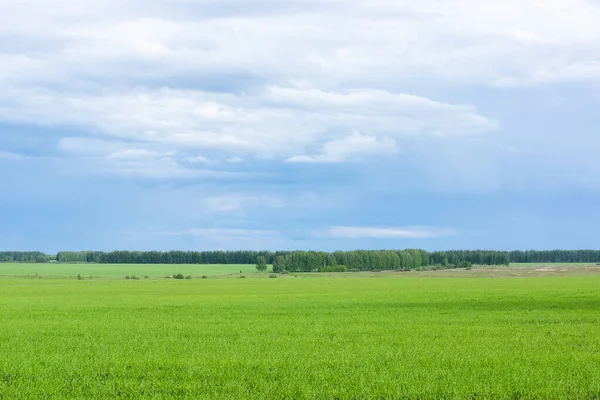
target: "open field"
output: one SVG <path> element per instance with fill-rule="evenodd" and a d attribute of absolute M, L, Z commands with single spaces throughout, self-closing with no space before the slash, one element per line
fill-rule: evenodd
<path fill-rule="evenodd" d="M 258 274 L 254 265 L 248 264 L 102 264 L 25 263 L 0 263 L 0 277 L 16 277 L 75 278 L 79 275 L 86 279 L 90 277 L 115 279 L 134 275 L 142 278 L 146 276 L 152 279 L 161 278 L 179 273 L 199 278 L 203 275 L 214 277 L 237 277 L 241 271 L 249 278 L 264 276 L 264 274 Z M 509 267 L 503 266 L 477 266 L 470 270 L 462 269 L 452 269 L 433 271 L 419 271 L 399 272 L 391 271 L 373 272 L 314 274 L 295 273 L 295 275 L 306 277 L 321 277 L 325 276 L 340 277 L 358 277 L 390 275 L 445 277 L 523 277 L 546 276 L 577 276 L 600 275 L 600 266 L 595 264 L 575 263 L 568 264 L 562 263 L 537 263 L 533 264 L 513 264 Z"/>
<path fill-rule="evenodd" d="M 410 273 L 419 276 L 444 277 L 465 277 L 488 278 L 496 278 L 507 277 L 519 278 L 551 276 L 561 277 L 572 276 L 600 276 L 600 266 L 595 264 L 583 263 L 541 263 L 523 264 L 516 263 L 509 266 L 477 266 L 472 268 L 472 270 L 462 269 L 454 269 L 435 271 L 415 271 Z"/>
<path fill-rule="evenodd" d="M 37 275 L 41 277 L 76 277 L 79 273 L 82 277 L 121 278 L 127 275 L 134 275 L 140 277 L 148 276 L 152 278 L 164 278 L 165 276 L 177 274 L 190 275 L 197 277 L 204 275 L 226 275 L 244 273 L 256 272 L 255 265 L 237 264 L 222 265 L 204 264 L 93 264 L 31 263 L 0 263 L 0 276 L 33 276 Z"/>
<path fill-rule="evenodd" d="M 385 398 L 600 398 L 600 276 L 537 277 L 496 279 L 452 276 L 422 276 L 412 273 L 323 274 L 289 275 L 270 280 L 265 274 L 252 274 L 253 279 L 217 279 L 178 281 L 161 279 L 134 281 L 107 279 L 78 281 L 71 279 L 0 279 L 0 398 L 194 398 L 217 399 L 252 398 L 324 399 Z"/>

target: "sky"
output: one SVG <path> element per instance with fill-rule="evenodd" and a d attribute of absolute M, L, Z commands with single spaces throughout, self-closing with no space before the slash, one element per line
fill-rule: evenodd
<path fill-rule="evenodd" d="M 257 0 L 0 0 L 0 250 L 112 250 L 315 249 L 319 250 L 400 248 L 447 249 L 505 249 L 600 248 L 600 50 L 600 1 L 596 0 Z"/>

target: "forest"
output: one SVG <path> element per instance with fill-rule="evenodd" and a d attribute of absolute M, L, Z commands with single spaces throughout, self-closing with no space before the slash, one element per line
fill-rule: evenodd
<path fill-rule="evenodd" d="M 424 267 L 440 267 L 444 268 L 467 267 L 474 265 L 508 265 L 512 263 L 600 263 L 600 250 L 547 250 L 509 251 L 469 250 L 429 251 L 416 249 L 404 250 L 363 250 L 326 252 L 312 251 L 171 251 L 164 252 L 154 251 L 113 251 L 109 252 L 93 251 L 62 251 L 54 255 L 47 255 L 39 251 L 23 252 L 6 251 L 0 253 L 0 262 L 46 262 L 55 261 L 61 263 L 137 264 L 255 264 L 260 259 L 274 266 L 274 271 L 305 272 L 335 270 L 408 270 Z"/>
<path fill-rule="evenodd" d="M 22 262 L 26 263 L 39 262 L 48 262 L 56 257 L 52 256 L 48 256 L 42 252 L 36 251 L 21 252 L 17 251 L 4 251 L 0 253 L 0 262 Z"/>

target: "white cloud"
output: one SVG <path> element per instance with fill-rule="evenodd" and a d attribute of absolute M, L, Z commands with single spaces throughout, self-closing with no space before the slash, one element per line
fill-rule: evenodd
<path fill-rule="evenodd" d="M 105 156 L 114 152 L 123 151 L 129 148 L 128 144 L 123 142 L 102 140 L 97 138 L 85 137 L 64 137 L 59 140 L 58 147 L 63 154 L 79 156 Z"/>
<path fill-rule="evenodd" d="M 239 163 L 248 158 L 257 157 L 302 162 L 336 162 L 359 161 L 373 155 L 392 155 L 397 153 L 395 138 L 408 135 L 467 135 L 495 129 L 495 122 L 478 115 L 474 108 L 440 103 L 421 97 L 374 90 L 356 90 L 341 92 L 271 86 L 250 96 L 194 90 L 136 88 L 119 92 L 102 90 L 88 93 L 69 93 L 53 90 L 10 89 L 0 93 L 0 119 L 15 123 L 31 123 L 54 126 L 70 125 L 81 126 L 94 133 L 95 137 L 63 137 L 58 144 L 59 149 L 67 156 L 90 159 L 89 166 L 81 171 L 93 170 L 122 176 L 164 179 L 173 178 L 204 178 L 218 176 L 223 173 L 197 170 L 197 164 L 216 165 L 217 152 L 229 163 Z M 212 158 L 197 155 L 198 151 Z M 365 133 L 350 133 L 357 130 Z"/>
<path fill-rule="evenodd" d="M 287 159 L 288 162 L 334 163 L 349 161 L 358 161 L 369 156 L 397 154 L 397 149 L 396 144 L 391 138 L 384 138 L 380 140 L 374 137 L 367 136 L 363 136 L 355 132 L 354 134 L 339 140 L 335 140 L 327 142 L 323 145 L 322 153 L 315 156 L 294 156 Z"/>
<path fill-rule="evenodd" d="M 248 238 L 280 238 L 281 234 L 277 231 L 271 230 L 232 229 L 216 228 L 195 228 L 182 231 L 172 232 L 162 232 L 161 235 L 174 236 L 189 236 L 213 238 L 245 239 Z"/>
<path fill-rule="evenodd" d="M 145 149 L 134 149 L 129 149 L 115 152 L 111 153 L 106 156 L 109 160 L 128 162 L 145 161 L 149 160 L 153 160 L 161 158 L 171 158 L 174 153 L 162 153 L 152 152 Z"/>
<path fill-rule="evenodd" d="M 0 160 L 4 160 L 15 161 L 22 160 L 26 158 L 25 156 L 19 154 L 8 152 L 0 151 Z"/>
<path fill-rule="evenodd" d="M 359 160 L 374 154 L 394 154 L 391 150 L 419 137 L 460 136 L 479 134 L 497 129 L 500 124 L 473 106 L 438 101 L 447 88 L 491 86 L 547 85 L 559 82 L 595 82 L 600 76 L 600 7 L 592 0 L 509 0 L 491 3 L 474 0 L 443 2 L 436 0 L 321 0 L 290 1 L 268 0 L 252 5 L 242 0 L 204 1 L 167 0 L 131 1 L 52 0 L 0 1 L 0 122 L 59 127 L 66 125 L 92 132 L 105 148 L 94 148 L 69 137 L 59 143 L 64 155 L 94 159 L 89 165 L 113 173 L 152 176 L 204 176 L 192 167 L 212 161 L 262 158 L 309 162 L 341 162 Z M 144 160 L 115 163 L 114 156 L 101 162 L 96 158 L 133 149 L 149 152 Z"/>
<path fill-rule="evenodd" d="M 368 227 L 346 226 L 332 226 L 324 234 L 329 237 L 347 239 L 372 238 L 411 238 L 418 239 L 433 238 L 452 235 L 456 234 L 456 230 L 445 228 L 421 227 Z"/>
<path fill-rule="evenodd" d="M 202 156 L 189 156 L 191 157 L 186 157 L 181 160 L 185 162 L 192 164 L 209 164 L 213 162 L 212 160 L 206 157 Z"/>
<path fill-rule="evenodd" d="M 210 211 L 218 213 L 243 213 L 249 208 L 263 207 L 274 208 L 282 208 L 287 202 L 285 199 L 279 196 L 271 195 L 258 195 L 239 193 L 227 193 L 229 194 L 218 196 L 213 196 L 203 199 L 203 203 Z"/>
<path fill-rule="evenodd" d="M 535 73 L 542 64 L 554 70 L 598 60 L 600 32 L 600 10 L 592 0 L 523 1 L 509 0 L 493 3 L 474 0 L 457 0 L 452 2 L 399 0 L 335 0 L 282 2 L 273 0 L 249 7 L 240 1 L 196 2 L 162 0 L 121 2 L 107 0 L 99 4 L 90 0 L 69 0 L 53 1 L 32 0 L 20 2 L 3 1 L 0 5 L 0 36 L 12 37 L 10 54 L 21 54 L 3 67 L 4 74 L 15 79 L 65 79 L 69 77 L 102 76 L 108 78 L 107 72 L 119 71 L 120 76 L 135 78 L 221 71 L 226 73 L 241 72 L 287 80 L 291 79 L 320 82 L 412 80 L 416 76 L 428 76 L 441 79 L 458 79 L 481 83 L 492 83 L 504 78 L 514 78 L 524 82 L 535 81 Z"/>
<path fill-rule="evenodd" d="M 269 87 L 265 91 L 250 95 L 238 95 L 192 90 L 158 89 L 132 89 L 121 93 L 107 92 L 71 94 L 53 91 L 10 90 L 0 94 L 0 101 L 9 105 L 0 110 L 0 119 L 16 123 L 61 124 L 84 125 L 116 140 L 109 146 L 116 146 L 121 141 L 144 143 L 144 146 L 161 146 L 164 152 L 176 149 L 208 149 L 225 151 L 231 155 L 230 160 L 237 160 L 242 154 L 289 157 L 328 142 L 343 139 L 356 129 L 371 137 L 384 137 L 410 134 L 461 135 L 488 131 L 496 128 L 496 123 L 479 115 L 474 108 L 447 104 L 416 96 L 368 90 L 356 90 L 348 92 L 331 92 L 293 88 Z M 88 139 L 65 138 L 60 146 L 72 152 L 78 148 L 89 153 Z M 391 143 L 388 138 L 375 140 Z"/>
<path fill-rule="evenodd" d="M 160 151 L 161 146 L 153 143 L 126 142 L 115 140 L 104 140 L 87 137 L 69 137 L 60 139 L 59 148 L 63 154 L 77 159 L 79 164 L 83 163 L 87 165 L 79 172 L 85 172 L 89 169 L 101 173 L 105 173 L 131 178 L 168 179 L 174 178 L 187 179 L 201 179 L 212 178 L 227 179 L 248 176 L 248 174 L 204 169 L 197 169 L 196 164 L 214 164 L 212 161 L 201 156 L 187 156 L 179 154 L 174 150 L 168 151 Z"/>

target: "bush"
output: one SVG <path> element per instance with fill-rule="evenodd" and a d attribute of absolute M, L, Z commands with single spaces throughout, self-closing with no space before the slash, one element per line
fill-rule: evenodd
<path fill-rule="evenodd" d="M 149 276 L 144 276 L 144 279 L 149 279 Z"/>
<path fill-rule="evenodd" d="M 322 269 L 321 271 L 324 272 L 347 272 L 347 267 L 343 265 L 337 265 L 333 266 L 328 266 Z"/>
<path fill-rule="evenodd" d="M 174 280 L 175 279 L 178 279 L 183 280 L 185 278 L 183 274 L 175 274 L 177 275 L 173 275 Z"/>
<path fill-rule="evenodd" d="M 190 280 L 193 278 L 191 277 L 193 276 L 189 275 L 185 277 L 186 280 Z"/>
<path fill-rule="evenodd" d="M 277 278 L 279 277 L 275 274 L 272 274 L 268 277 L 273 278 Z"/>
<path fill-rule="evenodd" d="M 141 279 L 137 276 L 134 275 L 130 277 L 132 278 L 130 279 L 135 280 L 139 280 Z"/>
<path fill-rule="evenodd" d="M 284 270 L 279 273 L 283 275 L 289 274 L 289 272 L 285 270 Z"/>
<path fill-rule="evenodd" d="M 83 280 L 82 276 L 79 274 L 77 276 L 77 280 Z"/>
<path fill-rule="evenodd" d="M 208 278 L 205 274 L 204 276 L 203 274 L 202 279 L 208 279 Z"/>
<path fill-rule="evenodd" d="M 240 278 L 244 279 L 247 277 L 244 275 L 240 275 Z"/>
<path fill-rule="evenodd" d="M 128 275 L 126 275 L 124 279 L 126 280 L 130 280 L 132 278 Z"/>

